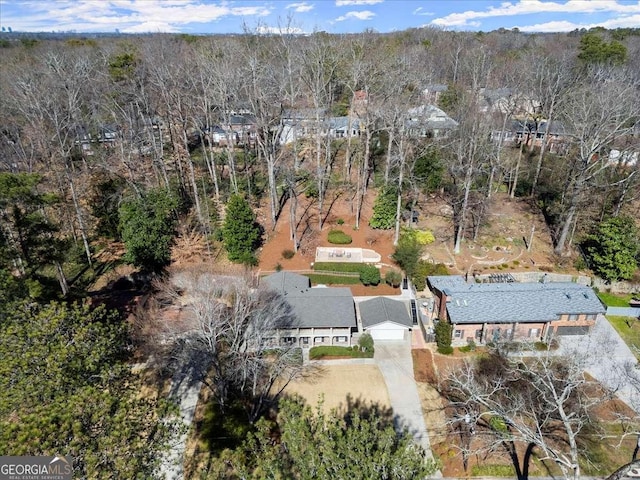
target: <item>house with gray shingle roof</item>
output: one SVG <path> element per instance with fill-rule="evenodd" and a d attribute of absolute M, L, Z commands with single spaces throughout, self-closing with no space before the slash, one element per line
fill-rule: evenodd
<path fill-rule="evenodd" d="M 484 343 L 504 339 L 510 340 L 527 339 L 531 341 L 546 340 L 554 336 L 588 334 L 595 323 L 598 314 L 605 314 L 605 308 L 591 288 L 575 283 L 560 282 L 542 283 L 467 283 L 462 276 L 432 276 L 427 278 L 427 283 L 435 298 L 435 311 L 440 321 L 449 321 L 453 326 L 453 344 L 460 344 L 472 340 L 478 343 Z"/>
<path fill-rule="evenodd" d="M 352 335 L 357 329 L 355 306 L 351 290 L 347 288 L 311 287 L 310 278 L 291 272 L 281 271 L 262 278 L 263 283 L 282 294 L 293 309 L 298 321 L 297 327 L 279 331 L 277 340 L 283 344 L 296 344 L 302 347 L 310 347 L 316 345 L 334 345 L 351 346 Z"/>
<path fill-rule="evenodd" d="M 403 340 L 408 332 L 413 328 L 413 322 L 409 314 L 408 307 L 405 302 L 384 297 L 377 297 L 359 303 L 358 307 L 364 331 L 370 334 L 374 340 Z"/>

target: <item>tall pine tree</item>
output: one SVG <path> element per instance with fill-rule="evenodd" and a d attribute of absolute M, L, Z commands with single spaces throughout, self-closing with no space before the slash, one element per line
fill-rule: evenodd
<path fill-rule="evenodd" d="M 259 246 L 261 242 L 261 226 L 256 222 L 255 215 L 252 210 L 246 199 L 239 195 L 232 195 L 227 204 L 225 220 L 222 233 L 223 237 L 224 245 L 228 253 L 228 257 L 231 261 L 248 265 L 254 265 L 258 262 L 254 252 Z"/>

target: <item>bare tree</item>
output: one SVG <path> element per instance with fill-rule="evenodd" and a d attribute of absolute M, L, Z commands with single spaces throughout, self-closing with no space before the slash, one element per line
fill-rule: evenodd
<path fill-rule="evenodd" d="M 174 273 L 161 288 L 165 300 L 171 303 L 180 303 L 183 307 L 183 314 L 180 321 L 160 321 L 158 338 L 175 353 L 192 357 L 196 354 L 200 361 L 200 373 L 211 389 L 223 411 L 234 398 L 240 398 L 248 404 L 247 413 L 250 421 L 256 421 L 266 408 L 276 401 L 288 383 L 303 373 L 302 357 L 299 348 L 279 341 L 280 331 L 295 327 L 296 319 L 291 307 L 279 293 L 262 288 L 253 288 L 246 278 L 213 274 L 208 272 L 183 271 Z"/>
<path fill-rule="evenodd" d="M 548 350 L 528 358 L 522 356 L 522 352 L 507 355 L 499 346 L 490 356 L 473 361 L 466 361 L 462 367 L 450 371 L 443 383 L 442 390 L 449 403 L 453 418 L 451 424 L 458 428 L 466 428 L 472 436 L 461 448 L 465 454 L 502 448 L 510 455 L 519 479 L 528 479 L 529 463 L 534 450 L 538 452 L 538 458 L 551 460 L 559 467 L 565 479 L 578 478 L 580 474 L 580 445 L 579 436 L 590 420 L 591 408 L 611 397 L 612 391 L 605 391 L 585 374 L 589 356 L 594 352 L 574 352 L 569 356 L 559 356 Z M 525 447 L 524 456 L 519 459 L 520 445 Z"/>
<path fill-rule="evenodd" d="M 555 250 L 556 254 L 563 254 L 579 208 L 583 205 L 590 188 L 597 185 L 601 173 L 610 167 L 607 153 L 616 139 L 631 132 L 635 127 L 640 110 L 638 95 L 638 80 L 632 78 L 628 72 L 601 67 L 588 71 L 588 76 L 565 95 L 559 108 L 560 117 L 565 124 L 572 143 L 567 158 L 570 163 L 569 175 L 566 181 L 561 204 L 562 212 Z"/>

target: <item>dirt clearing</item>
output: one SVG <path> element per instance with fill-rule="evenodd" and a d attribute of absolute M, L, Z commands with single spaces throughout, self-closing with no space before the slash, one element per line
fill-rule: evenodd
<path fill-rule="evenodd" d="M 387 388 L 381 373 L 376 365 L 323 365 L 309 378 L 293 382 L 287 386 L 285 393 L 292 394 L 297 394 L 303 397 L 309 405 L 315 406 L 322 395 L 324 399 L 323 410 L 327 412 L 334 408 L 340 409 L 346 406 L 349 398 L 351 402 L 362 402 L 366 405 L 376 403 L 383 408 L 390 408 L 390 403 Z"/>

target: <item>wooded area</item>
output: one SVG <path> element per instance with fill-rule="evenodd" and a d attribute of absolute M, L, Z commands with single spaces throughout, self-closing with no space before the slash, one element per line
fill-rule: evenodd
<path fill-rule="evenodd" d="M 131 393 L 133 382 L 124 364 L 131 359 L 130 336 L 122 318 L 83 306 L 46 302 L 86 298 L 88 287 L 112 264 L 123 259 L 151 277 L 169 266 L 176 237 L 194 236 L 202 240 L 210 259 L 223 250 L 231 261 L 250 267 L 256 265 L 261 238 L 287 217 L 292 255 L 308 243 L 312 231 L 322 231 L 334 201 L 348 201 L 358 230 L 367 193 L 378 192 L 369 225 L 395 231 L 396 261 L 408 274 L 426 276 L 419 262 L 423 242 L 402 231 L 403 218 L 428 198 L 438 198 L 449 206 L 454 254 L 486 224 L 497 192 L 527 202 L 545 217 L 558 258 L 571 255 L 579 245 L 590 269 L 607 280 L 632 279 L 638 268 L 638 205 L 640 194 L 640 29 L 574 31 L 567 34 L 524 34 L 517 31 L 457 32 L 425 28 L 387 34 L 368 31 L 358 34 L 263 35 L 248 30 L 242 35 L 201 36 L 160 34 L 141 36 L 35 38 L 0 36 L 0 338 L 2 378 L 9 395 L 1 404 L 7 446 L 36 426 L 42 397 L 64 430 L 85 446 L 74 450 L 88 476 L 103 459 L 91 457 L 105 446 L 96 442 L 91 417 L 72 422 L 62 407 L 74 409 L 95 395 L 110 415 L 101 430 L 115 453 L 135 456 L 137 473 L 154 469 L 150 449 L 162 447 L 165 433 L 149 426 L 164 406 L 154 399 L 144 402 Z M 223 349 L 208 335 L 207 313 L 186 330 L 170 332 L 177 344 L 187 338 L 219 366 L 214 375 L 216 401 L 224 407 L 227 388 L 242 391 L 255 402 L 246 406 L 251 423 L 259 419 L 278 374 L 297 369 L 297 359 L 284 355 L 275 362 L 269 350 L 254 358 Z M 202 296 L 202 304 L 229 315 L 225 345 L 245 346 L 240 330 L 256 321 L 254 313 L 238 316 L 231 311 L 285 310 L 279 299 L 244 287 Z M 88 335 L 89 365 L 60 366 L 36 389 L 31 382 L 40 371 L 33 365 L 66 358 L 68 345 Z M 280 472 L 303 471 L 304 452 L 292 452 L 284 464 L 270 444 L 263 424 L 248 448 L 271 455 L 260 467 Z M 10 351 L 23 352 L 31 337 L 56 337 L 50 351 L 39 347 L 38 357 L 8 360 Z M 425 471 L 403 439 L 389 449 L 414 463 L 399 479 Z M 293 400 L 284 409 L 286 428 L 303 429 L 292 416 L 312 414 Z M 110 264 L 100 257 L 106 247 L 123 241 L 126 252 Z M 315 218 L 302 230 L 297 227 L 311 201 Z M 23 390 L 29 396 L 27 416 L 16 413 Z M 149 433 L 150 442 L 131 441 L 135 430 Z M 71 397 L 59 386 L 72 375 Z M 338 419 L 322 419 L 331 429 L 342 425 Z M 299 433 L 315 442 L 316 430 Z M 123 406 L 111 397 L 122 391 Z M 349 420 L 367 432 L 357 416 Z M 38 447 L 26 444 L 24 452 L 36 452 Z M 129 476 L 127 465 L 113 467 Z M 243 371 L 238 385 L 229 382 Z M 131 425 L 129 414 L 141 414 Z"/>

